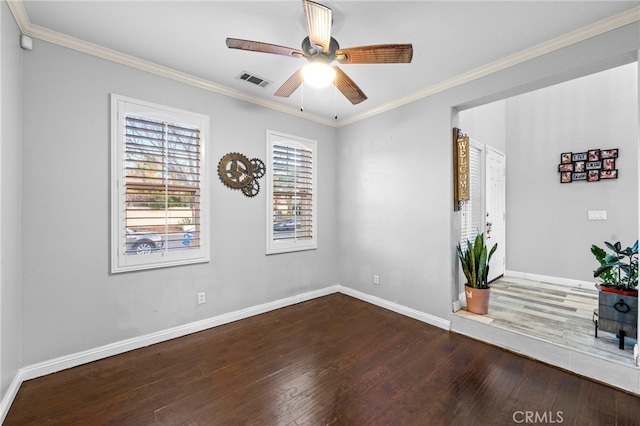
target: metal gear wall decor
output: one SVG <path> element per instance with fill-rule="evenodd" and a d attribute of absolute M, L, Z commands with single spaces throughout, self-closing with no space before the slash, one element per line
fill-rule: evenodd
<path fill-rule="evenodd" d="M 218 174 L 223 184 L 233 189 L 241 189 L 253 180 L 253 167 L 249 159 L 241 153 L 228 153 L 218 162 Z"/>
<path fill-rule="evenodd" d="M 257 158 L 252 158 L 250 161 L 253 167 L 253 175 L 255 179 L 259 179 L 263 177 L 266 171 L 266 169 L 265 165 L 263 161 Z"/>
<path fill-rule="evenodd" d="M 233 152 L 225 155 L 221 158 L 218 164 L 218 174 L 221 181 L 224 185 L 232 189 L 241 190 L 244 195 L 248 197 L 255 197 L 259 192 L 260 186 L 257 180 L 261 178 L 265 175 L 266 169 L 264 162 L 257 158 L 249 159 L 241 153 Z"/>
<path fill-rule="evenodd" d="M 257 180 L 253 179 L 251 183 L 241 189 L 242 193 L 246 196 L 248 197 L 252 197 L 256 196 L 259 192 L 260 188 L 260 186 Z"/>

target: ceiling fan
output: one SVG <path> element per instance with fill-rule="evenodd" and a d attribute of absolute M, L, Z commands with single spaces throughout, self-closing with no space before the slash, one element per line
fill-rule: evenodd
<path fill-rule="evenodd" d="M 354 105 L 358 104 L 368 98 L 364 93 L 346 73 L 336 66 L 329 66 L 334 61 L 343 64 L 373 64 L 396 63 L 410 63 L 413 55 L 412 44 L 388 44 L 363 46 L 341 49 L 337 41 L 331 36 L 332 18 L 332 10 L 324 5 L 308 0 L 302 0 L 309 35 L 302 42 L 302 48 L 298 49 L 261 42 L 232 38 L 226 38 L 226 44 L 229 48 L 274 54 L 299 58 L 304 57 L 310 62 L 291 75 L 273 95 L 281 97 L 289 97 L 307 78 L 306 73 L 318 67 L 321 72 L 328 73 L 326 84 L 333 83 L 340 92 Z"/>

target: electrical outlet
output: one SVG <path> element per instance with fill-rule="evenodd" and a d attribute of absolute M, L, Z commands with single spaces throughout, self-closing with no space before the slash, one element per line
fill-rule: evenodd
<path fill-rule="evenodd" d="M 373 278 L 373 282 L 375 285 L 379 285 L 380 284 L 379 280 L 379 276 L 378 275 L 374 275 Z"/>
<path fill-rule="evenodd" d="M 606 220 L 607 218 L 607 212 L 605 211 L 588 211 L 588 220 Z"/>
<path fill-rule="evenodd" d="M 198 294 L 198 304 L 204 304 L 206 300 L 205 297 L 205 293 L 203 292 L 199 293 Z"/>

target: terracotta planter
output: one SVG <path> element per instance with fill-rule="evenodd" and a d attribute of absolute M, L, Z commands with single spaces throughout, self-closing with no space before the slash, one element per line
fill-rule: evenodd
<path fill-rule="evenodd" d="M 638 297 L 638 291 L 636 290 L 626 290 L 618 289 L 614 287 L 610 287 L 600 284 L 599 286 L 600 290 L 604 291 L 605 292 L 619 294 L 627 296 L 636 297 Z"/>
<path fill-rule="evenodd" d="M 465 292 L 467 307 L 467 311 L 477 314 L 483 315 L 488 313 L 488 309 L 490 293 L 490 288 L 484 289 L 473 288 L 465 285 Z"/>

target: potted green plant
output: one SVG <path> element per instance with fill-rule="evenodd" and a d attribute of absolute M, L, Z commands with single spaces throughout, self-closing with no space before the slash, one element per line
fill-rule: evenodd
<path fill-rule="evenodd" d="M 478 314 L 486 314 L 488 310 L 490 291 L 488 280 L 489 267 L 490 261 L 497 248 L 497 242 L 489 251 L 486 247 L 484 233 L 479 233 L 472 242 L 468 239 L 464 250 L 459 242 L 457 245 L 457 255 L 461 262 L 462 269 L 467 281 L 465 285 L 465 293 L 467 304 L 467 311 Z"/>
<path fill-rule="evenodd" d="M 592 244 L 591 251 L 601 265 L 594 272 L 594 277 L 600 278 L 601 282 L 595 285 L 599 289 L 598 296 L 598 304 L 595 337 L 598 337 L 597 332 L 599 330 L 616 333 L 619 338 L 619 348 L 624 349 L 626 335 L 637 339 L 638 293 L 637 288 L 638 282 L 638 240 L 630 247 L 623 248 L 620 242 L 613 243 L 604 242 L 610 252 Z"/>
<path fill-rule="evenodd" d="M 600 278 L 601 282 L 597 284 L 600 290 L 607 292 L 622 294 L 637 297 L 638 273 L 638 240 L 632 246 L 623 249 L 621 243 L 617 242 L 613 244 L 605 241 L 605 246 L 611 251 L 610 253 L 598 246 L 592 244 L 591 251 L 601 265 L 594 272 L 594 277 Z"/>

